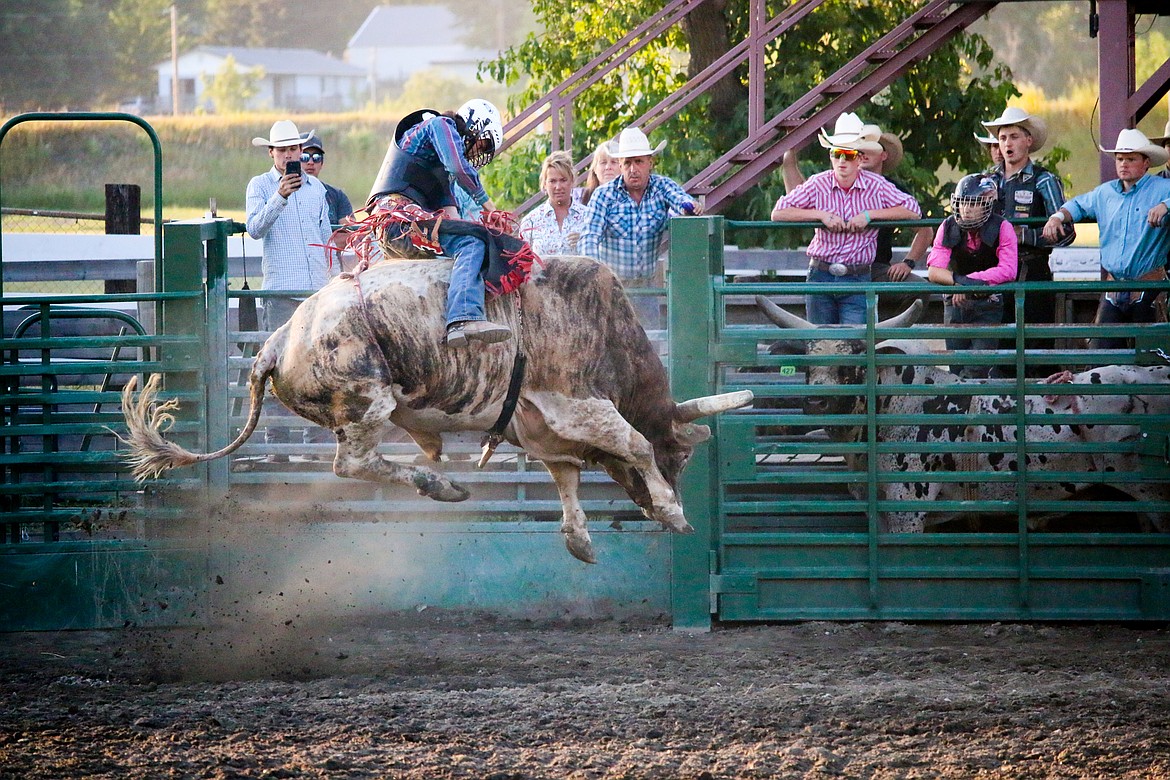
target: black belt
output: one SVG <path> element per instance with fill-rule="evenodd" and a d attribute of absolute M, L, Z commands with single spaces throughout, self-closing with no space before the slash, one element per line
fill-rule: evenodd
<path fill-rule="evenodd" d="M 862 271 L 871 269 L 873 263 L 858 264 L 828 263 L 815 258 L 810 258 L 809 267 L 813 270 L 818 270 L 825 271 L 834 276 L 857 275 Z"/>

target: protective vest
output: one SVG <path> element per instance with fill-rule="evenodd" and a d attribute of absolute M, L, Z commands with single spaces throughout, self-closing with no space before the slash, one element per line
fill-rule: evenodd
<path fill-rule="evenodd" d="M 449 176 L 441 161 L 431 164 L 402 150 L 399 144 L 406 132 L 422 122 L 440 116 L 440 112 L 430 109 L 420 109 L 404 117 L 396 127 L 394 139 L 389 146 L 368 199 L 367 206 L 379 197 L 389 194 L 401 194 L 428 211 L 436 211 L 456 204 L 451 188 Z"/>
<path fill-rule="evenodd" d="M 942 244 L 951 250 L 950 270 L 955 274 L 967 275 L 994 267 L 998 264 L 997 251 L 1001 226 L 1004 221 L 1002 217 L 992 214 L 979 231 L 980 243 L 977 249 L 973 250 L 967 244 L 965 231 L 961 229 L 952 216 L 945 221 Z"/>
<path fill-rule="evenodd" d="M 999 196 L 993 210 L 1010 220 L 1034 217 L 1046 217 L 1047 215 L 1043 198 L 1037 187 L 1037 182 L 1048 171 L 1036 163 L 1032 161 L 1032 175 L 1025 179 L 1022 175 L 1009 182 L 1001 169 L 999 176 Z"/>

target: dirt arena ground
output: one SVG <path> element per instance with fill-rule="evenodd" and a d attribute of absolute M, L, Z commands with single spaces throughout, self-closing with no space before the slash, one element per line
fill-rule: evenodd
<path fill-rule="evenodd" d="M 1111 626 L 836 624 L 722 626 L 707 634 L 678 633 L 662 622 L 533 623 L 427 611 L 342 626 L 277 625 L 205 629 L 7 634 L 0 641 L 0 778 L 821 778 L 1170 778 L 1170 634 L 1166 629 Z"/>

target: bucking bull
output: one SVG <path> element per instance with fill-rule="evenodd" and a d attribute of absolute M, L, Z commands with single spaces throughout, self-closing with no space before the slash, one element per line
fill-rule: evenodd
<path fill-rule="evenodd" d="M 1024 399 L 1026 415 L 1052 415 L 1050 424 L 1026 426 L 1027 442 L 1050 445 L 1025 456 L 1029 472 L 1077 473 L 1075 481 L 1028 481 L 1028 499 L 1052 501 L 1075 498 L 1092 485 L 1107 484 L 1138 501 L 1170 502 L 1170 482 L 1110 481 L 1109 474 L 1138 474 L 1142 470 L 1136 449 L 1124 452 L 1088 451 L 1101 443 L 1135 443 L 1142 434 L 1140 422 L 1143 415 L 1170 415 L 1170 395 L 1157 393 L 1112 395 L 1080 394 L 1026 395 Z M 999 415 L 1014 421 L 1016 398 L 1009 394 L 947 394 L 947 388 L 958 385 L 987 385 L 986 380 L 967 380 L 936 366 L 893 365 L 879 367 L 877 382 L 891 394 L 878 394 L 878 415 L 946 414 L 951 415 Z M 1015 452 L 942 452 L 926 453 L 886 453 L 878 456 L 877 473 L 884 475 L 902 473 L 1017 472 Z M 1016 482 L 943 482 L 922 480 L 878 483 L 879 500 L 904 501 L 971 500 L 1016 501 Z M 1018 430 L 1014 424 L 884 424 L 878 418 L 878 439 L 884 442 L 1016 443 Z M 808 369 L 809 384 L 861 385 L 856 395 L 813 396 L 806 402 L 815 413 L 865 414 L 864 366 L 813 366 Z M 1170 382 L 1170 366 L 1146 367 L 1114 365 L 1050 378 L 1054 382 L 1078 384 L 1156 385 Z M 773 344 L 772 351 L 814 355 L 855 355 L 865 353 L 864 343 L 856 339 L 817 338 L 808 341 L 788 339 Z M 925 529 L 927 510 L 883 512 L 882 527 L 884 531 L 920 533 Z M 784 329 L 825 329 L 788 312 L 761 295 L 755 303 L 772 322 Z M 878 324 L 879 328 L 909 327 L 922 315 L 923 303 L 917 300 L 904 313 Z M 1139 513 L 1143 525 L 1162 532 L 1170 531 L 1168 513 Z M 1133 424 L 1078 423 L 1079 414 L 1109 414 L 1133 420 Z M 829 435 L 840 441 L 858 441 L 864 435 L 861 427 L 833 426 Z M 938 386 L 938 395 L 896 395 L 898 385 Z M 908 354 L 903 342 L 891 341 L 877 345 L 878 354 Z M 855 498 L 865 499 L 865 484 L 849 484 Z M 865 469 L 863 456 L 852 456 L 852 470 Z M 1035 530 L 1041 523 L 1039 517 L 1029 517 L 1029 526 Z"/>
<path fill-rule="evenodd" d="M 133 473 L 140 480 L 158 476 L 165 470 L 221 458 L 237 450 L 256 430 L 268 379 L 276 396 L 293 412 L 336 433 L 338 444 L 332 469 L 338 476 L 414 486 L 421 495 L 440 501 L 464 501 L 469 492 L 430 467 L 393 463 L 375 452 L 387 423 L 404 429 L 431 460 L 440 461 L 443 432 L 487 431 L 502 413 L 518 345 L 527 356 L 527 366 L 513 416 L 502 437 L 543 462 L 555 481 L 563 507 L 562 531 L 570 554 L 585 562 L 596 562 L 578 492 L 580 472 L 588 463 L 602 466 L 649 518 L 678 533 L 692 533 L 677 495 L 677 479 L 696 446 L 710 437 L 710 429 L 694 420 L 752 403 L 752 393 L 745 391 L 699 398 L 677 404 L 671 399 L 666 371 L 641 326 L 619 280 L 605 266 L 586 258 L 550 257 L 518 291 L 489 300 L 487 318 L 508 325 L 517 338 L 477 350 L 454 350 L 444 346 L 444 305 L 451 264 L 449 260 L 388 261 L 371 266 L 356 276 L 344 274 L 304 301 L 289 322 L 274 332 L 259 351 L 249 377 L 250 412 L 236 440 L 217 452 L 191 453 L 162 437 L 177 402 L 158 402 L 161 378 L 155 374 L 136 399 L 134 380 L 126 386 L 123 399 Z"/>

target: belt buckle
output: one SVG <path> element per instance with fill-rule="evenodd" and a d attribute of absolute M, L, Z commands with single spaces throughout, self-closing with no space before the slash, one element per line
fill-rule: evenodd
<path fill-rule="evenodd" d="M 844 276 L 849 273 L 849 269 L 847 265 L 838 262 L 830 263 L 828 270 L 831 275 L 838 277 Z"/>

